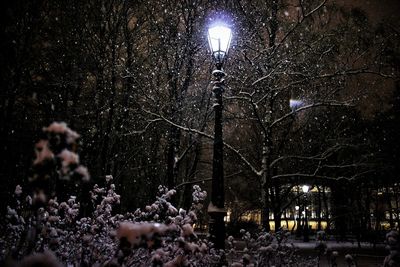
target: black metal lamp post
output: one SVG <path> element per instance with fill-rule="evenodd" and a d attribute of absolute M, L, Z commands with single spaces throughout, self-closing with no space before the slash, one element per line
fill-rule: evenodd
<path fill-rule="evenodd" d="M 218 249 L 224 249 L 225 245 L 225 227 L 224 218 L 226 215 L 226 211 L 224 207 L 224 183 L 223 160 L 223 144 L 222 121 L 222 111 L 223 109 L 222 94 L 224 90 L 224 79 L 225 73 L 221 70 L 228 51 L 232 35 L 232 31 L 229 27 L 221 25 L 216 25 L 208 29 L 208 38 L 211 51 L 215 62 L 216 68 L 213 72 L 214 79 L 213 83 L 214 105 L 213 105 L 215 117 L 214 133 L 213 156 L 212 184 L 211 201 L 208 207 L 208 213 L 210 217 L 209 228 L 210 239 Z"/>
<path fill-rule="evenodd" d="M 305 242 L 309 242 L 309 229 L 308 220 L 307 203 L 307 195 L 309 191 L 310 187 L 309 185 L 303 185 L 302 188 L 303 193 L 305 194 L 304 207 L 304 220 L 303 237 L 303 241 Z"/>

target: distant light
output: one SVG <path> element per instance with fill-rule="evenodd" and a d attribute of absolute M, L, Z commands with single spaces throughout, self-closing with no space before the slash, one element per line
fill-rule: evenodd
<path fill-rule="evenodd" d="M 300 100 L 292 99 L 289 100 L 289 105 L 292 110 L 295 110 L 301 107 L 302 105 L 303 107 L 304 102 Z"/>
<path fill-rule="evenodd" d="M 303 185 L 302 188 L 303 193 L 308 193 L 310 188 L 310 186 L 308 185 Z"/>
<path fill-rule="evenodd" d="M 298 211 L 300 207 L 297 205 L 295 207 L 296 212 L 297 211 Z"/>
<path fill-rule="evenodd" d="M 222 63 L 224 59 L 228 52 L 232 36 L 232 32 L 230 28 L 221 24 L 217 25 L 215 25 L 209 28 L 208 31 L 208 39 L 211 51 L 214 58 L 218 63 Z"/>

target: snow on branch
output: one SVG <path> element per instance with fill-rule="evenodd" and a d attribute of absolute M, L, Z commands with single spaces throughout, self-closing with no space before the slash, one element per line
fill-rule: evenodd
<path fill-rule="evenodd" d="M 214 140 L 214 137 L 211 135 L 196 129 L 194 129 L 180 125 L 166 118 L 160 114 L 154 113 L 150 111 L 145 111 L 145 112 L 160 119 L 169 124 L 184 131 L 197 134 L 200 136 L 205 137 L 209 139 Z M 249 160 L 244 157 L 240 152 L 239 150 L 230 145 L 225 142 L 224 141 L 224 146 L 227 148 L 239 157 L 242 161 L 256 176 L 260 177 L 262 174 L 262 170 L 258 171 L 249 161 Z"/>
<path fill-rule="evenodd" d="M 306 157 L 308 156 L 302 156 L 294 155 L 282 156 L 278 158 L 277 158 L 270 163 L 270 167 L 272 167 L 278 163 L 283 160 L 290 159 L 304 160 L 319 161 L 326 159 L 328 157 L 322 157 L 319 153 L 319 155 L 312 156 Z"/>
<path fill-rule="evenodd" d="M 206 178 L 204 179 L 197 180 L 191 181 L 183 182 L 175 186 L 174 189 L 177 189 L 184 186 L 194 184 L 200 184 L 206 182 L 212 181 L 212 178 Z M 243 172 L 241 171 L 226 175 L 225 174 L 225 178 L 229 178 L 240 174 Z"/>
<path fill-rule="evenodd" d="M 312 76 L 302 75 L 305 76 L 303 79 L 297 80 L 287 84 L 279 89 L 276 90 L 284 90 L 296 85 L 301 84 L 307 81 L 337 77 L 351 75 L 371 74 L 375 75 L 380 76 L 387 79 L 395 79 L 396 77 L 395 75 L 387 74 L 385 73 L 372 70 L 363 68 L 359 69 L 357 69 L 339 70 L 332 73 L 328 73 L 319 75 Z M 255 86 L 254 85 L 268 77 L 265 76 L 260 78 L 251 85 Z M 290 75 L 299 75 L 299 73 L 287 73 Z"/>
<path fill-rule="evenodd" d="M 208 178 L 204 179 L 192 181 L 189 181 L 181 183 L 175 186 L 175 189 L 177 189 L 183 186 L 189 185 L 192 184 L 199 184 L 205 182 L 211 181 L 213 179 L 211 178 Z"/>
<path fill-rule="evenodd" d="M 162 121 L 161 119 L 151 119 L 153 120 L 148 120 L 148 121 L 145 127 L 141 130 L 137 130 L 131 131 L 128 133 L 123 134 L 123 136 L 126 136 L 138 134 L 142 134 L 146 132 L 151 125 L 157 122 Z"/>
<path fill-rule="evenodd" d="M 195 143 L 196 142 L 190 142 L 192 143 L 188 146 L 187 147 L 181 154 L 181 155 L 175 157 L 174 166 L 175 167 L 179 165 L 182 160 L 188 153 L 191 149 Z"/>
<path fill-rule="evenodd" d="M 342 101 L 328 100 L 330 101 L 326 101 L 314 103 L 298 108 L 286 114 L 272 122 L 270 126 L 271 128 L 275 126 L 277 124 L 289 118 L 295 114 L 301 111 L 317 107 L 322 106 L 352 106 L 351 102 L 350 101 L 346 101 L 340 102 Z"/>
<path fill-rule="evenodd" d="M 350 181 L 352 181 L 375 171 L 377 170 L 366 170 L 368 171 L 361 172 L 353 175 L 349 177 L 347 176 L 340 176 L 336 177 L 334 176 L 320 175 L 313 173 L 314 174 L 300 173 L 292 173 L 276 175 L 272 177 L 273 180 L 280 179 L 280 180 L 284 179 L 288 181 L 291 181 L 298 178 L 319 179 L 331 180 L 335 181 L 343 179 Z"/>
<path fill-rule="evenodd" d="M 348 147 L 348 145 L 341 144 L 337 144 L 316 155 L 312 156 L 307 156 L 291 155 L 287 155 L 276 158 L 275 160 L 270 163 L 270 167 L 272 167 L 276 164 L 283 160 L 289 159 L 306 160 L 317 161 L 321 161 L 326 159 L 334 153 L 345 147 Z"/>
<path fill-rule="evenodd" d="M 278 51 L 278 50 L 290 35 L 304 22 L 306 18 L 310 17 L 320 9 L 326 4 L 327 0 L 323 0 L 318 6 L 306 14 L 304 14 L 304 10 L 300 0 L 300 4 L 303 13 L 301 18 L 299 14 L 299 18 L 296 24 L 289 30 L 275 47 L 272 53 L 273 54 Z"/>

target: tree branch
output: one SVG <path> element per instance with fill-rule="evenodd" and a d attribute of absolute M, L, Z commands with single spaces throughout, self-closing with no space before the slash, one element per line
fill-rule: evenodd
<path fill-rule="evenodd" d="M 130 131 L 129 133 L 126 133 L 121 136 L 127 136 L 137 134 L 141 134 L 145 133 L 150 126 L 154 123 L 161 121 L 163 120 L 159 118 L 157 119 L 149 120 L 146 126 L 141 130 Z"/>
<path fill-rule="evenodd" d="M 175 186 L 174 189 L 177 189 L 183 186 L 184 186 L 192 184 L 201 183 L 205 182 L 210 181 L 213 179 L 211 178 L 205 178 L 207 179 L 196 180 L 192 181 L 184 182 Z"/>
<path fill-rule="evenodd" d="M 327 101 L 321 102 L 311 104 L 304 106 L 292 111 L 292 112 L 286 114 L 272 122 L 270 126 L 271 128 L 277 124 L 292 116 L 298 112 L 312 108 L 322 106 L 350 106 L 352 105 L 348 102 L 342 102 L 331 100 Z"/>
<path fill-rule="evenodd" d="M 194 133 L 199 135 L 200 136 L 205 137 L 209 139 L 214 140 L 213 136 L 204 132 L 177 124 L 174 122 L 166 118 L 160 114 L 158 114 L 148 111 L 144 111 L 147 113 L 153 116 L 155 116 L 167 123 L 184 131 Z M 226 147 L 240 158 L 245 165 L 257 176 L 259 177 L 262 175 L 262 171 L 258 171 L 240 152 L 239 150 L 224 142 L 224 146 Z"/>
<path fill-rule="evenodd" d="M 336 180 L 344 179 L 350 181 L 355 180 L 360 177 L 366 175 L 366 174 L 374 172 L 376 170 L 369 170 L 359 173 L 356 174 L 350 177 L 343 176 L 335 177 L 322 175 L 310 174 L 300 173 L 282 174 L 273 176 L 272 179 L 292 178 L 296 178 L 294 177 L 301 178 L 309 178 L 331 180 L 338 181 Z"/>

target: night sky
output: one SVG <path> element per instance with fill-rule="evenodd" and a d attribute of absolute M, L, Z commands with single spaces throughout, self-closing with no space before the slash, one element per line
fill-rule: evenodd
<path fill-rule="evenodd" d="M 363 9 L 367 12 L 373 22 L 380 23 L 383 19 L 389 21 L 395 25 L 399 26 L 400 8 L 400 1 L 396 0 L 342 0 L 332 1 L 332 0 L 328 2 L 335 2 L 340 3 L 348 7 L 359 7 Z"/>

